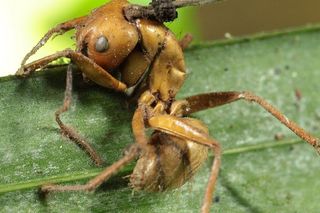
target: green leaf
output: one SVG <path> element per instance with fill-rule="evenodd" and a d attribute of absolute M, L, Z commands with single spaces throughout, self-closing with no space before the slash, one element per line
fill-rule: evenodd
<path fill-rule="evenodd" d="M 62 137 L 54 120 L 54 112 L 62 103 L 65 84 L 65 66 L 34 74 L 29 78 L 21 79 L 11 76 L 0 79 L 0 204 L 2 212 L 44 212 L 189 212 L 197 212 L 200 208 L 212 161 L 212 155 L 192 180 L 179 189 L 162 193 L 132 192 L 123 176 L 130 174 L 134 164 L 127 167 L 92 193 L 79 192 L 53 193 L 45 201 L 41 201 L 36 194 L 37 187 L 47 182 L 60 183 L 83 183 L 100 172 L 104 168 L 96 168 L 86 154 L 75 145 Z M 215 196 L 217 201 L 212 208 L 212 212 L 316 212 L 320 207 L 318 200 L 320 184 L 320 158 L 311 147 L 303 142 L 257 105 L 240 101 L 226 106 L 208 110 L 192 115 L 208 124 L 211 135 L 220 141 L 224 150 L 223 161 Z M 320 110 L 319 92 L 320 88 L 320 32 L 319 27 L 306 28 L 290 32 L 256 36 L 248 39 L 230 40 L 216 43 L 195 45 L 185 52 L 185 56 L 188 69 L 188 78 L 177 98 L 210 91 L 249 90 L 266 99 L 282 111 L 286 115 L 314 134 L 319 136 Z M 73 97 L 73 104 L 70 111 L 63 115 L 63 120 L 74 127 L 89 140 L 105 160 L 105 166 L 110 165 L 122 156 L 122 150 L 134 141 L 131 130 L 131 121 L 133 108 L 128 108 L 125 96 L 97 86 L 91 86 L 82 82 L 80 75 L 76 75 Z M 275 134 L 285 135 L 285 140 L 274 140 Z M 296 98 L 295 91 L 301 92 L 301 99 Z"/>

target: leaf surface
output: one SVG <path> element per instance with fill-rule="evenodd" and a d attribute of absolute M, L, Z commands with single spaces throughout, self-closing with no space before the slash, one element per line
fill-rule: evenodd
<path fill-rule="evenodd" d="M 169 192 L 159 193 L 132 192 L 123 176 L 130 174 L 134 164 L 128 166 L 93 193 L 73 192 L 52 194 L 44 201 L 40 201 L 36 193 L 37 187 L 47 182 L 62 183 L 84 183 L 103 169 L 95 167 L 85 153 L 62 136 L 54 119 L 54 112 L 62 103 L 65 85 L 65 68 L 61 67 L 35 74 L 25 80 L 10 76 L 0 79 L 0 204 L 2 212 L 41 212 L 45 211 L 58 212 L 194 212 L 200 209 L 213 157 L 211 154 L 207 162 L 191 181 L 180 188 Z M 203 121 L 209 126 L 210 134 L 221 142 L 224 150 L 223 161 L 215 196 L 216 202 L 212 208 L 212 212 L 316 212 L 320 207 L 318 200 L 320 185 L 320 158 L 310 146 L 303 142 L 257 105 L 240 101 L 229 105 L 197 113 L 193 116 Z M 210 91 L 249 90 L 264 98 L 281 110 L 285 115 L 316 135 L 320 134 L 320 101 L 319 97 L 320 85 L 320 30 L 316 27 L 285 33 L 281 33 L 217 43 L 194 45 L 185 54 L 188 76 L 178 98 Z M 122 156 L 122 151 L 134 141 L 131 130 L 131 121 L 133 109 L 127 107 L 126 99 L 123 95 L 95 86 L 86 85 L 76 74 L 73 97 L 73 104 L 69 112 L 63 115 L 63 121 L 70 124 L 89 140 L 106 162 L 105 166 L 110 165 Z M 275 134 L 285 135 L 283 140 L 275 140 Z M 301 100 L 296 94 L 301 94 Z"/>

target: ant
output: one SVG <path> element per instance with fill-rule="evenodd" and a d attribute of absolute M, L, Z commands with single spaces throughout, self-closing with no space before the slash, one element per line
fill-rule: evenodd
<path fill-rule="evenodd" d="M 84 185 L 61 185 L 47 184 L 42 186 L 40 190 L 43 194 L 61 191 L 87 191 L 94 190 L 124 166 L 138 157 L 137 163 L 130 177 L 130 185 L 134 190 L 161 191 L 179 187 L 191 178 L 207 158 L 208 151 L 212 150 L 214 154 L 213 163 L 201 210 L 209 213 L 221 162 L 221 147 L 218 141 L 209 136 L 207 126 L 200 121 L 186 116 L 195 112 L 231 103 L 240 100 L 257 103 L 300 137 L 312 146 L 320 153 L 320 140 L 309 134 L 271 105 L 261 98 L 249 92 L 239 92 L 235 91 L 206 93 L 188 97 L 182 100 L 176 100 L 175 96 L 183 84 L 186 76 L 183 50 L 191 40 L 189 35 L 179 42 L 175 37 L 162 23 L 177 18 L 176 8 L 188 5 L 198 5 L 209 1 L 193 0 L 178 1 L 166 0 L 154 0 L 150 6 L 145 7 L 130 4 L 125 0 L 112 0 L 89 14 L 60 24 L 48 31 L 40 41 L 23 60 L 20 68 L 16 74 L 20 76 L 26 76 L 55 60 L 64 57 L 72 59 L 67 70 L 65 98 L 62 107 L 56 111 L 55 116 L 63 134 L 82 147 L 97 165 L 102 165 L 102 160 L 90 144 L 71 128 L 61 121 L 60 116 L 63 112 L 67 111 L 71 103 L 72 85 L 72 63 L 78 67 L 86 78 L 101 86 L 132 96 L 138 97 L 137 106 L 132 119 L 132 128 L 136 143 L 130 146 L 123 157 L 108 167 L 97 176 Z M 67 49 L 27 64 L 24 63 L 55 34 L 60 35 L 72 29 L 76 29 L 76 50 Z M 149 127 L 154 130 L 150 137 L 145 133 Z"/>

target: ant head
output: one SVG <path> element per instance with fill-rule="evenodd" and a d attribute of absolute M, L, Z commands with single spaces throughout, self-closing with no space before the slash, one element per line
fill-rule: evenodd
<path fill-rule="evenodd" d="M 99 65 L 106 69 L 113 69 L 120 65 L 122 62 L 134 48 L 138 41 L 138 33 L 136 27 L 131 23 L 127 21 L 123 15 L 123 9 L 128 3 L 123 0 L 114 0 L 93 12 L 84 23 L 83 25 L 78 27 L 76 36 L 78 49 L 85 55 L 94 60 Z"/>

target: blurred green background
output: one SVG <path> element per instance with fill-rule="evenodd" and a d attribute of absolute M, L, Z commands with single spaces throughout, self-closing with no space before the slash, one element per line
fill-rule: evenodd
<path fill-rule="evenodd" d="M 175 33 L 179 37 L 183 36 L 186 32 L 191 32 L 196 41 L 205 40 L 221 39 L 226 35 L 237 36 L 250 34 L 263 31 L 267 31 L 302 25 L 309 23 L 320 22 L 320 14 L 318 11 L 320 4 L 319 0 L 254 0 L 228 0 L 218 4 L 207 5 L 200 7 L 187 8 L 179 10 L 179 18 L 168 25 Z M 1 53 L 0 76 L 12 74 L 16 71 L 24 55 L 32 48 L 45 32 L 52 27 L 59 23 L 78 16 L 87 14 L 94 8 L 104 4 L 107 0 L 44 0 L 38 1 L 16 0 L 0 0 L 2 6 L 0 9 L 0 22 L 1 30 L 0 39 Z M 74 45 L 71 40 L 72 32 L 65 36 L 58 37 L 47 45 L 34 57 L 31 60 Z M 131 0 L 130 2 L 134 3 L 147 4 L 150 0 Z"/>

